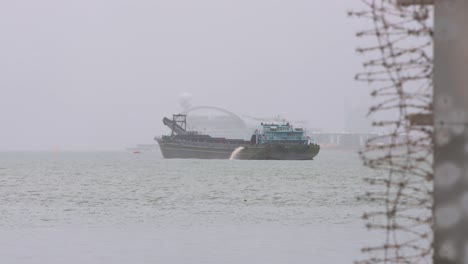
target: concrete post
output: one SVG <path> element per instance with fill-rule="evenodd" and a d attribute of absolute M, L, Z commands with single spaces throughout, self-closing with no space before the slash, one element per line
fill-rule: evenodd
<path fill-rule="evenodd" d="M 414 4 L 435 4 L 434 47 L 434 138 L 434 229 L 434 264 L 468 264 L 468 0 L 397 0 L 400 5 L 406 6 Z"/>
<path fill-rule="evenodd" d="M 467 128 L 468 120 L 468 0 L 435 0 L 434 51 L 434 139 L 435 143 L 434 170 L 434 264 L 461 264 L 468 263 L 468 132 Z"/>

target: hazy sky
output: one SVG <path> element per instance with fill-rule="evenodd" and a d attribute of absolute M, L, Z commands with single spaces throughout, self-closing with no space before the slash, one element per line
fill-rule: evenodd
<path fill-rule="evenodd" d="M 180 111 L 178 95 L 185 91 L 193 95 L 193 104 L 220 106 L 236 113 L 257 116 L 272 116 L 281 115 L 294 119 L 304 119 L 314 126 L 329 130 L 342 130 L 345 101 L 355 105 L 360 101 L 367 101 L 368 88 L 353 81 L 354 74 L 361 70 L 361 59 L 354 51 L 359 42 L 354 36 L 355 31 L 362 29 L 362 23 L 346 16 L 346 11 L 361 7 L 360 1 L 340 0 L 319 1 L 301 0 L 80 0 L 73 1 L 51 0 L 0 1 L 0 150 L 95 150 L 120 149 L 140 143 L 152 143 L 155 135 L 167 132 L 161 121 L 162 117 Z"/>

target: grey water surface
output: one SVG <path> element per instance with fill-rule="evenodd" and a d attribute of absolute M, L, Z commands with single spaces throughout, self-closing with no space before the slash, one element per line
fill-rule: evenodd
<path fill-rule="evenodd" d="M 366 230 L 360 217 L 365 211 L 375 209 L 374 205 L 355 199 L 367 190 L 362 178 L 376 172 L 363 167 L 356 152 L 323 150 L 314 161 L 165 160 L 156 152 L 134 154 L 122 152 L 0 152 L 0 263 L 131 263 L 312 263 L 352 263 L 353 259 L 359 258 L 359 247 L 376 238 Z"/>

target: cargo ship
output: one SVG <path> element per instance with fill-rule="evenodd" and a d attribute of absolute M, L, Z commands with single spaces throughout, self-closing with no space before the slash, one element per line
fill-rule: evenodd
<path fill-rule="evenodd" d="M 311 160 L 320 152 L 320 145 L 313 143 L 302 128 L 295 128 L 288 123 L 284 124 L 261 124 L 261 130 L 256 130 L 251 137 L 250 141 L 239 139 L 229 139 L 222 137 L 214 137 L 195 131 L 187 131 L 187 116 L 182 114 L 175 114 L 171 119 L 164 117 L 162 123 L 171 129 L 171 134 L 155 138 L 159 145 L 163 158 L 199 159 L 230 159 L 253 160 Z"/>
<path fill-rule="evenodd" d="M 175 114 L 171 119 L 164 117 L 162 123 L 171 129 L 171 134 L 160 137 L 155 137 L 155 139 L 158 143 L 162 154 L 164 158 L 198 159 L 229 159 L 235 149 L 243 145 L 249 144 L 249 141 L 241 139 L 229 139 L 222 137 L 214 137 L 195 131 L 187 131 L 187 116 L 182 114 Z"/>
<path fill-rule="evenodd" d="M 295 128 L 288 123 L 284 124 L 265 124 L 261 123 L 262 129 L 255 131 L 250 140 L 250 144 L 242 146 L 234 151 L 233 159 L 254 160 L 311 160 L 320 152 L 320 146 L 312 142 L 310 138 L 302 128 Z"/>

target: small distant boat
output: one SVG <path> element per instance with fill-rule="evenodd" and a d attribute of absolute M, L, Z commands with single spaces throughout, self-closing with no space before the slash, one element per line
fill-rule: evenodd
<path fill-rule="evenodd" d="M 310 138 L 302 128 L 295 128 L 288 123 L 284 124 L 265 124 L 261 123 L 262 128 L 260 131 L 256 130 L 252 136 L 249 145 L 244 145 L 238 151 L 233 159 L 258 160 L 311 160 L 320 152 L 320 146 L 312 142 Z"/>

